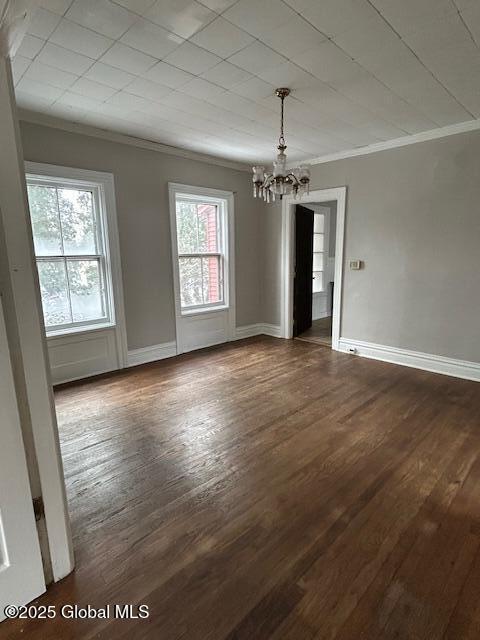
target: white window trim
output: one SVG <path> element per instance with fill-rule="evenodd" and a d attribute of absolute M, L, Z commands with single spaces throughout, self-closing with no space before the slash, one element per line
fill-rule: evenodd
<path fill-rule="evenodd" d="M 108 264 L 108 271 L 111 278 L 107 278 L 107 302 L 111 310 L 111 316 L 107 322 L 93 322 L 88 325 L 69 327 L 46 332 L 48 340 L 70 335 L 75 335 L 110 329 L 115 331 L 119 368 L 126 366 L 127 360 L 127 341 L 119 241 L 115 195 L 114 178 L 110 173 L 26 161 L 25 166 L 26 179 L 35 178 L 46 180 L 50 179 L 54 182 L 62 181 L 62 183 L 90 187 L 94 184 L 98 189 L 98 196 L 100 200 L 100 206 L 105 215 L 100 215 L 103 231 L 105 258 Z"/>
<path fill-rule="evenodd" d="M 176 323 L 177 344 L 181 353 L 179 321 L 182 317 L 198 316 L 229 311 L 229 330 L 230 340 L 235 334 L 236 328 L 234 251 L 234 201 L 233 192 L 169 182 L 169 199 L 173 277 Z M 219 199 L 225 201 L 226 206 L 225 217 L 227 240 L 224 244 L 224 271 L 227 276 L 224 280 L 224 302 L 220 304 L 216 303 L 199 307 L 193 307 L 182 310 L 181 303 L 178 258 L 178 251 L 176 221 L 176 198 L 178 194 L 186 197 L 191 196 L 193 200 L 202 199 L 203 203 L 209 200 L 217 204 Z"/>
<path fill-rule="evenodd" d="M 176 201 L 178 196 L 184 201 L 189 201 L 195 204 L 200 202 L 205 203 L 210 202 L 221 209 L 220 234 L 222 237 L 221 245 L 222 251 L 214 253 L 223 258 L 222 270 L 223 290 L 223 301 L 193 305 L 186 307 L 182 307 L 180 301 L 180 312 L 182 316 L 188 316 L 205 313 L 216 310 L 222 310 L 229 309 L 229 277 L 225 278 L 225 273 L 227 273 L 228 261 L 228 252 L 229 223 L 228 218 L 229 204 L 228 197 L 213 196 L 211 193 L 200 193 L 200 188 L 188 187 L 188 191 L 175 189 L 174 198 L 175 217 L 172 224 L 175 224 L 175 241 L 174 248 L 176 252 L 177 269 L 180 257 L 187 257 L 187 254 L 179 254 L 178 249 L 178 241 L 176 229 Z M 209 251 L 204 253 L 192 254 L 194 256 L 209 256 Z"/>

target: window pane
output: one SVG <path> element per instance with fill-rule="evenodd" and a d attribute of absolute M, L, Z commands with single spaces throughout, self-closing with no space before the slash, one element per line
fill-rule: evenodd
<path fill-rule="evenodd" d="M 177 201 L 176 206 L 177 231 L 178 245 L 178 251 L 180 254 L 185 253 L 196 253 L 198 245 L 197 209 L 197 204 Z"/>
<path fill-rule="evenodd" d="M 186 307 L 203 304 L 203 291 L 202 268 L 201 262 L 204 258 L 179 258 L 179 265 L 180 290 L 181 298 L 181 306 Z"/>
<path fill-rule="evenodd" d="M 324 269 L 324 254 L 322 253 L 314 253 L 313 256 L 313 270 L 316 271 L 323 271 Z"/>
<path fill-rule="evenodd" d="M 320 292 L 324 291 L 323 282 L 323 272 L 313 272 L 313 287 L 312 289 L 313 293 Z"/>
<path fill-rule="evenodd" d="M 324 214 L 314 214 L 314 233 L 323 233 L 324 231 L 324 218 L 325 218 Z"/>
<path fill-rule="evenodd" d="M 58 197 L 60 216 L 65 254 L 97 254 L 96 229 L 92 192 L 84 190 L 63 188 L 58 188 Z"/>
<path fill-rule="evenodd" d="M 98 260 L 67 260 L 68 277 L 70 289 L 71 302 L 73 318 L 73 322 L 80 322 L 90 320 L 100 320 L 106 318 L 105 307 L 105 302 L 100 269 L 100 265 Z"/>
<path fill-rule="evenodd" d="M 215 303 L 223 301 L 223 293 L 221 285 L 220 258 L 217 256 L 214 257 L 202 258 L 203 282 L 203 293 L 204 303 Z"/>
<path fill-rule="evenodd" d="M 67 282 L 64 259 L 53 261 L 41 261 L 37 262 L 41 293 L 45 324 L 47 328 L 70 323 L 72 322 L 70 307 L 67 290 Z"/>
<path fill-rule="evenodd" d="M 28 185 L 28 192 L 29 205 L 31 216 L 35 253 L 40 256 L 59 255 L 63 255 L 57 201 L 56 189 L 52 187 L 48 187 L 39 185 Z"/>
<path fill-rule="evenodd" d="M 217 206 L 210 204 L 199 204 L 182 201 L 177 201 L 176 206 L 178 249 L 179 254 L 193 253 L 214 252 L 218 252 L 218 225 Z"/>
<path fill-rule="evenodd" d="M 322 252 L 324 249 L 324 234 L 314 234 L 314 238 L 313 249 L 314 252 Z"/>
<path fill-rule="evenodd" d="M 199 240 L 198 245 L 198 252 L 218 252 L 218 234 L 217 211 L 216 205 L 208 204 L 201 204 L 197 206 L 198 222 L 198 236 Z"/>

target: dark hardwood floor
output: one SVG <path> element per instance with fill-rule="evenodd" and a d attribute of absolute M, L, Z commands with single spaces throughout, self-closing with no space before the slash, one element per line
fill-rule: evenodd
<path fill-rule="evenodd" d="M 313 319 L 312 326 L 300 335 L 295 338 L 298 340 L 303 340 L 331 347 L 332 343 L 332 316 L 314 320 Z"/>
<path fill-rule="evenodd" d="M 58 389 L 56 397 L 77 564 L 76 572 L 51 588 L 38 603 L 104 606 L 116 603 L 147 604 L 152 615 L 146 620 L 83 620 L 12 621 L 0 624 L 0 638 L 49 639 L 260 640 L 384 640 L 389 639 L 478 640 L 480 633 L 480 384 L 354 357 L 300 341 L 255 338 Z"/>

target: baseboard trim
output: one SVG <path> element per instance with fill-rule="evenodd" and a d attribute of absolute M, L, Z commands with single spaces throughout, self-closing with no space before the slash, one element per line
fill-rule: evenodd
<path fill-rule="evenodd" d="M 74 382 L 80 382 L 82 381 L 87 382 L 91 379 L 120 370 L 121 369 L 118 367 L 111 368 L 101 369 L 79 375 L 66 378 L 58 380 L 52 380 L 52 384 L 53 388 L 61 387 L 63 385 L 68 384 Z"/>
<path fill-rule="evenodd" d="M 282 338 L 281 330 L 281 326 L 267 323 L 257 323 L 250 325 L 246 325 L 236 328 L 236 332 L 235 339 L 241 339 L 254 336 L 261 335 L 267 335 L 273 337 Z"/>
<path fill-rule="evenodd" d="M 131 367 L 172 357 L 177 355 L 177 346 L 175 341 L 172 342 L 164 343 L 147 347 L 131 350 L 128 351 L 127 366 Z"/>
<path fill-rule="evenodd" d="M 455 359 L 437 355 L 403 349 L 340 337 L 339 344 L 339 351 L 350 353 L 364 357 L 383 361 L 445 375 L 480 382 L 480 363 Z"/>

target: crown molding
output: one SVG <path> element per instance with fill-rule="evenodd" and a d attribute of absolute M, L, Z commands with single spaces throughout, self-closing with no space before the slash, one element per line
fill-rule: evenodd
<path fill-rule="evenodd" d="M 437 139 L 480 129 L 480 119 L 476 119 L 442 127 L 382 142 L 338 152 L 314 158 L 306 162 L 306 164 L 313 165 L 325 163 L 374 153 Z"/>
<path fill-rule="evenodd" d="M 188 159 L 250 173 L 252 168 L 246 164 L 172 146 L 80 123 L 64 120 L 54 116 L 26 110 L 19 108 L 19 120 L 49 127 L 102 139 Z M 303 162 L 307 164 L 314 165 L 366 155 L 463 133 L 480 130 L 480 119 L 472 120 L 413 134 L 390 140 L 321 156 Z"/>
<path fill-rule="evenodd" d="M 183 149 L 144 139 L 76 122 L 64 120 L 60 118 L 19 108 L 18 116 L 21 121 L 36 124 L 69 132 L 98 138 L 112 142 L 133 146 L 161 153 L 197 161 L 209 164 L 251 173 L 251 166 L 242 163 Z"/>

